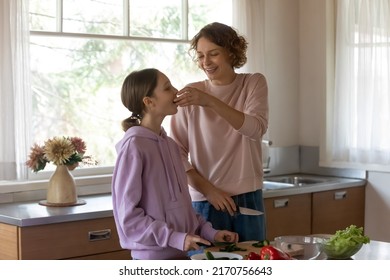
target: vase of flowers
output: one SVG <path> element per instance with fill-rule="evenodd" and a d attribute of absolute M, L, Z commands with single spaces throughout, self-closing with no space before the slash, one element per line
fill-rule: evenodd
<path fill-rule="evenodd" d="M 47 163 L 51 162 L 56 165 L 56 169 L 49 179 L 47 194 L 47 199 L 39 203 L 48 206 L 67 206 L 85 204 L 84 200 L 78 200 L 76 190 L 76 186 L 75 181 L 70 171 L 76 168 L 80 163 L 89 164 L 96 164 L 90 156 L 85 156 L 86 146 L 85 142 L 80 137 L 53 137 L 44 142 L 43 147 L 35 143 L 31 148 L 29 158 L 26 164 L 32 171 L 37 172 L 44 169 Z"/>
<path fill-rule="evenodd" d="M 47 194 L 47 200 L 40 203 L 44 204 L 56 206 L 65 206 L 74 205 L 78 203 L 78 198 L 76 192 L 76 186 L 75 181 L 67 166 L 63 164 L 59 164 L 61 165 L 57 165 L 56 169 L 49 179 Z"/>

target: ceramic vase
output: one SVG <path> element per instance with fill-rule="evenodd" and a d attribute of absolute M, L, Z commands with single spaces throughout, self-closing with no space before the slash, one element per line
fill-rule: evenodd
<path fill-rule="evenodd" d="M 68 206 L 77 204 L 77 200 L 76 187 L 75 181 L 67 166 L 65 165 L 58 165 L 56 169 L 50 178 L 48 186 L 47 195 L 47 204 L 51 206 Z"/>

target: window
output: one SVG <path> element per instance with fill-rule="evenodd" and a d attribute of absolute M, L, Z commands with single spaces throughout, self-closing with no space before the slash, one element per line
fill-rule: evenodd
<path fill-rule="evenodd" d="M 120 98 L 120 90 L 124 77 L 133 70 L 150 67 L 157 68 L 166 73 L 175 87 L 180 88 L 189 82 L 206 78 L 187 54 L 189 41 L 201 27 L 210 22 L 218 21 L 231 25 L 231 3 L 225 0 L 212 1 L 206 0 L 166 0 L 162 1 L 146 0 L 119 1 L 115 0 L 64 0 L 60 1 L 44 0 L 30 0 L 30 44 L 32 83 L 32 114 L 30 124 L 32 139 L 31 145 L 36 142 L 41 143 L 48 138 L 63 135 L 83 137 L 87 145 L 87 154 L 93 155 L 99 163 L 98 167 L 74 170 L 75 174 L 95 174 L 111 172 L 116 156 L 114 145 L 124 136 L 119 123 L 130 114 L 122 104 Z M 47 177 L 49 172 L 41 172 L 37 174 L 31 174 L 31 178 Z M 164 127 L 169 130 L 165 122 Z"/>
<path fill-rule="evenodd" d="M 336 47 L 335 91 L 332 96 L 332 106 L 329 110 L 327 119 L 331 120 L 327 132 L 327 147 L 326 152 L 327 162 L 333 166 L 361 168 L 371 170 L 390 170 L 390 70 L 390 10 L 389 1 L 385 0 L 372 1 L 366 0 L 357 1 L 343 0 L 338 0 Z"/>

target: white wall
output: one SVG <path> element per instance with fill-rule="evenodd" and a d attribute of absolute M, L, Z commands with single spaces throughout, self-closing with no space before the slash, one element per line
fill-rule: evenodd
<path fill-rule="evenodd" d="M 369 182 L 366 189 L 366 211 L 365 224 L 366 232 L 372 239 L 385 241 L 390 242 L 390 173 L 373 172 L 369 172 L 368 177 Z"/>
<path fill-rule="evenodd" d="M 265 57 L 266 72 L 269 88 L 270 117 L 269 130 L 269 137 L 273 142 L 274 147 L 289 147 L 297 145 L 319 147 L 322 140 L 325 122 L 325 112 L 326 92 L 332 88 L 332 81 L 327 78 L 327 70 L 332 68 L 333 60 L 332 55 L 334 43 L 334 0 L 266 0 L 265 4 L 266 20 L 266 38 Z M 366 192 L 365 231 L 373 240 L 390 241 L 390 173 L 368 172 L 368 183 Z"/>
<path fill-rule="evenodd" d="M 281 147 L 298 145 L 299 139 L 299 129 L 298 112 L 299 101 L 298 97 L 299 93 L 299 23 L 299 0 L 266 0 L 265 5 L 265 54 L 266 52 L 265 63 L 266 74 L 269 90 L 269 102 L 270 108 L 269 133 L 269 137 L 273 142 L 273 146 Z"/>
<path fill-rule="evenodd" d="M 299 96 L 299 103 L 300 107 L 299 114 L 299 144 L 306 146 L 318 146 L 320 142 L 320 134 L 322 125 L 322 116 L 325 104 L 323 98 L 326 94 L 326 43 L 326 0 L 299 0 L 300 11 L 299 26 L 299 54 L 300 59 L 299 72 L 299 83 L 300 87 Z"/>

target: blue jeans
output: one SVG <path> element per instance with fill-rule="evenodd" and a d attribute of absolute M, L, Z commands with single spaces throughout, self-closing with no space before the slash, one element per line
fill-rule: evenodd
<path fill-rule="evenodd" d="M 214 229 L 234 231 L 238 233 L 240 242 L 245 241 L 261 241 L 266 239 L 266 235 L 265 214 L 259 216 L 239 215 L 232 216 L 227 212 L 216 210 L 208 201 L 202 201 L 198 202 L 192 202 L 193 207 L 197 213 L 201 214 L 205 219 L 211 222 Z M 262 194 L 262 190 L 256 190 L 258 191 L 237 195 L 232 197 L 238 206 L 255 209 L 264 212 L 264 204 Z"/>

